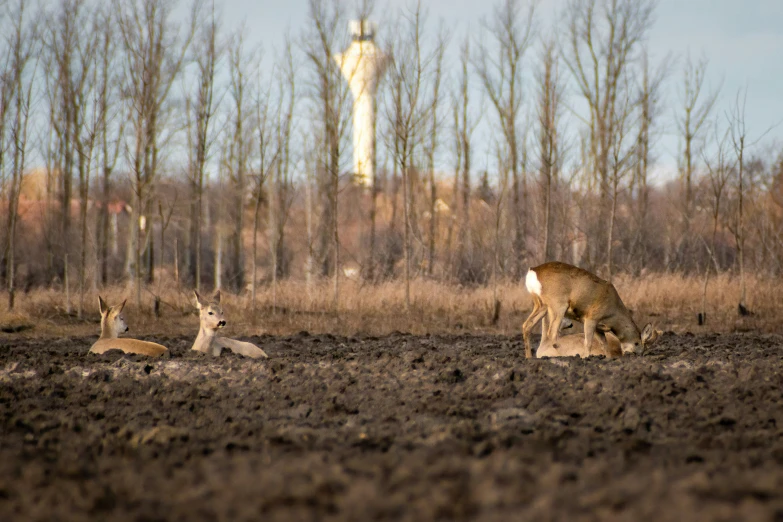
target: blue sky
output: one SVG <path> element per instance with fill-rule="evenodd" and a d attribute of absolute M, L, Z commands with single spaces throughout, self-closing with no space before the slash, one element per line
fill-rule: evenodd
<path fill-rule="evenodd" d="M 667 108 L 662 120 L 664 133 L 657 146 L 659 182 L 673 174 L 678 146 L 672 123 L 684 56 L 689 52 L 693 57 L 705 56 L 709 61 L 707 84 L 713 87 L 722 86 L 716 110 L 718 116 L 729 110 L 739 89 L 748 87 L 746 117 L 749 136 L 755 138 L 783 120 L 783 0 L 659 0 L 655 24 L 649 36 L 649 46 L 653 59 L 659 60 L 669 55 L 678 60 L 669 79 L 665 102 Z M 246 23 L 250 40 L 262 43 L 268 60 L 281 45 L 287 28 L 294 35 L 299 34 L 307 20 L 307 0 L 277 1 L 217 0 L 217 4 L 221 5 L 226 29 Z M 481 18 L 490 16 L 494 3 L 471 0 L 424 0 L 422 4 L 429 12 L 429 21 L 435 23 L 442 19 L 451 28 L 455 39 L 461 40 L 468 31 L 477 35 Z M 565 4 L 565 0 L 539 0 L 539 27 L 543 30 L 553 30 Z M 374 18 L 382 25 L 399 7 L 410 6 L 410 1 L 387 0 L 377 3 Z M 783 125 L 779 125 L 765 136 L 764 142 L 783 142 Z M 476 158 L 485 157 L 480 151 Z"/>

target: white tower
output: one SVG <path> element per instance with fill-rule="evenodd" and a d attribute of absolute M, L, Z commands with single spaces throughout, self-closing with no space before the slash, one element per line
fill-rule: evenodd
<path fill-rule="evenodd" d="M 353 41 L 345 52 L 338 54 L 334 57 L 350 87 L 354 97 L 353 112 L 353 137 L 354 171 L 355 180 L 361 185 L 369 186 L 374 176 L 375 156 L 375 98 L 378 80 L 386 66 L 386 57 L 374 43 L 374 35 L 377 28 L 377 24 L 362 20 L 354 20 L 349 23 Z"/>

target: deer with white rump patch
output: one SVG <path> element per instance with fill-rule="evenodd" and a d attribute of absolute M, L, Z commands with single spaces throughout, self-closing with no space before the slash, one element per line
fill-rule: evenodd
<path fill-rule="evenodd" d="M 226 325 L 223 310 L 220 304 L 220 291 L 216 292 L 210 302 L 203 298 L 198 292 L 194 291 L 200 315 L 200 329 L 197 337 L 192 347 L 193 350 L 217 356 L 221 354 L 223 348 L 229 348 L 232 352 L 252 358 L 268 358 L 267 354 L 260 348 L 250 343 L 218 336 L 217 331 Z"/>
<path fill-rule="evenodd" d="M 594 336 L 598 336 L 604 346 L 607 346 L 604 333 L 611 332 L 619 341 L 622 354 L 643 354 L 645 350 L 659 335 L 648 323 L 641 332 L 612 284 L 583 269 L 562 262 L 550 262 L 529 269 L 525 279 L 526 287 L 533 299 L 534 309 L 523 325 L 526 358 L 532 358 L 530 334 L 534 326 L 547 314 L 548 329 L 542 332 L 542 345 L 545 338 L 556 348 L 561 322 L 566 317 L 582 322 L 584 326 L 584 352 L 589 354 Z"/>
<path fill-rule="evenodd" d="M 129 328 L 125 322 L 122 311 L 127 301 L 123 301 L 119 306 L 109 307 L 99 295 L 99 304 L 101 315 L 101 335 L 99 339 L 90 349 L 90 353 L 102 354 L 109 350 L 116 349 L 129 353 L 153 356 L 159 356 L 168 350 L 160 344 L 134 339 L 124 338 L 118 338 L 118 334 L 127 332 Z"/>

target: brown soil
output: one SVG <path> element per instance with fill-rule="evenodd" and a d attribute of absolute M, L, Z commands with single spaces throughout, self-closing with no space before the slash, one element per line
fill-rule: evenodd
<path fill-rule="evenodd" d="M 783 520 L 783 338 L 775 335 L 738 334 L 697 336 L 665 334 L 649 355 L 618 360 L 524 360 L 521 338 L 497 336 L 431 336 L 339 337 L 302 334 L 293 337 L 249 337 L 271 355 L 269 361 L 252 361 L 228 354 L 217 360 L 188 351 L 192 338 L 146 338 L 169 346 L 172 352 L 157 361 L 114 353 L 98 356 L 86 354 L 95 337 L 58 341 L 2 339 L 0 352 L 0 520 L 295 520 L 659 520 Z"/>

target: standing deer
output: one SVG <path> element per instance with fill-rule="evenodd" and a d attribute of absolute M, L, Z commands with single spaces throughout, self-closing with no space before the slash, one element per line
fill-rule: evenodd
<path fill-rule="evenodd" d="M 548 324 L 547 332 L 542 332 L 542 340 L 544 335 L 556 348 L 561 322 L 565 317 L 583 322 L 584 326 L 584 352 L 589 353 L 594 335 L 598 336 L 606 347 L 605 332 L 610 332 L 619 340 L 622 354 L 644 354 L 645 346 L 657 339 L 657 334 L 648 323 L 641 332 L 612 284 L 583 269 L 562 262 L 550 262 L 529 269 L 526 277 L 526 287 L 533 299 L 534 309 L 523 325 L 526 358 L 532 358 L 532 351 L 529 337 L 534 326 L 547 314 Z"/>
<path fill-rule="evenodd" d="M 220 304 L 220 290 L 213 295 L 211 302 L 204 299 L 198 292 L 194 291 L 200 315 L 200 329 L 192 347 L 193 350 L 217 356 L 221 354 L 223 348 L 227 348 L 236 353 L 252 358 L 268 358 L 267 354 L 260 348 L 250 343 L 218 336 L 217 331 L 226 325 L 222 308 Z"/>
<path fill-rule="evenodd" d="M 126 353 L 154 356 L 161 356 L 168 348 L 156 343 L 126 338 L 118 338 L 118 334 L 128 332 L 128 327 L 122 314 L 126 301 L 124 301 L 118 306 L 109 307 L 99 295 L 99 304 L 101 316 L 101 334 L 99 339 L 90 349 L 91 353 L 101 354 L 109 350 L 118 349 Z"/>

